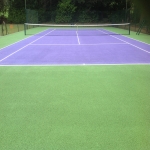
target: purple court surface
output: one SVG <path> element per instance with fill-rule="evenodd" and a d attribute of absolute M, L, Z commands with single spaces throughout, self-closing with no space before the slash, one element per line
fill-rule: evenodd
<path fill-rule="evenodd" d="M 150 45 L 145 43 L 140 42 L 122 35 L 118 35 L 112 34 L 106 30 L 90 31 L 84 31 L 74 31 L 76 30 L 69 31 L 65 31 L 60 35 L 60 30 L 54 30 L 50 29 L 45 31 L 41 34 L 37 34 L 16 43 L 8 46 L 0 50 L 0 66 L 7 65 L 37 65 L 104 65 L 111 64 L 109 65 L 128 64 L 150 64 Z"/>

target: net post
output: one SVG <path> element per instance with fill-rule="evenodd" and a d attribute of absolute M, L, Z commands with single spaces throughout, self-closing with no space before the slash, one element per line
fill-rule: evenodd
<path fill-rule="evenodd" d="M 2 25 L 0 25 L 1 29 L 0 37 L 2 35 L 3 35 Z"/>
<path fill-rule="evenodd" d="M 8 34 L 8 31 L 7 26 L 4 20 L 2 23 L 2 34 L 3 36 Z"/>
<path fill-rule="evenodd" d="M 24 35 L 26 35 L 26 23 L 24 23 Z"/>
<path fill-rule="evenodd" d="M 6 32 L 6 36 L 8 33 L 8 31 L 6 23 L 5 24 Z"/>
<path fill-rule="evenodd" d="M 130 22 L 129 24 L 129 36 L 130 34 Z"/>
<path fill-rule="evenodd" d="M 1 27 L 3 28 L 1 28 L 2 34 L 4 37 L 4 33 L 3 24 L 3 22 Z"/>

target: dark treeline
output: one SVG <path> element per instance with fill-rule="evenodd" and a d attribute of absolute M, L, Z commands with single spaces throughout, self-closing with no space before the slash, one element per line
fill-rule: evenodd
<path fill-rule="evenodd" d="M 61 4 L 61 7 L 66 6 L 72 5 L 77 8 L 75 9 L 78 10 L 82 11 L 85 10 L 112 10 L 121 9 L 121 10 L 126 8 L 126 0 L 92 0 L 23 0 L 8 0 L 11 2 L 11 6 L 17 8 L 25 8 L 25 1 L 26 1 L 26 6 L 28 9 L 45 10 L 45 11 L 58 10 Z M 128 4 L 130 2 L 127 0 Z"/>
<path fill-rule="evenodd" d="M 131 13 L 135 13 L 135 12 L 135 8 L 139 8 L 136 5 L 136 1 L 134 0 L 0 0 L 0 10 L 1 16 L 7 12 L 7 21 L 10 22 L 17 23 L 21 23 L 28 22 L 27 17 L 27 16 L 37 17 L 37 15 L 33 16 L 32 11 L 24 11 L 26 10 L 24 9 L 30 10 L 28 9 L 33 10 L 38 12 L 38 19 L 34 19 L 40 22 L 54 22 L 58 23 L 79 22 L 104 22 L 102 21 L 109 22 L 128 22 L 129 18 L 128 14 Z M 141 16 L 143 16 L 142 14 L 134 15 L 131 20 L 140 20 Z M 138 14 L 139 12 L 140 11 L 136 11 Z M 141 8 L 141 12 L 143 12 L 142 10 Z M 25 15 L 26 13 L 27 12 L 27 15 Z M 130 13 L 129 11 L 130 8 Z"/>
<path fill-rule="evenodd" d="M 126 4 L 126 0 L 76 0 L 26 0 L 26 8 L 28 9 L 37 10 L 38 12 L 38 22 L 49 22 L 62 23 L 81 22 L 81 23 L 86 22 L 90 22 L 88 23 L 95 22 L 108 22 L 108 16 L 111 11 L 126 11 L 126 6 L 130 7 L 130 3 L 128 2 L 127 6 Z M 18 21 L 14 19 L 12 20 L 14 14 L 15 17 L 16 16 L 14 12 L 16 12 L 16 8 L 22 9 L 22 11 L 24 10 L 25 6 L 25 4 L 21 2 L 22 1 L 16 2 L 19 0 L 16 0 L 12 2 L 12 9 L 10 9 L 12 16 L 10 17 L 12 21 L 16 21 Z M 125 14 L 122 12 L 123 18 L 124 19 L 118 20 L 118 17 L 116 17 L 116 21 L 114 22 L 119 22 L 123 20 L 124 20 L 125 23 Z M 18 22 L 23 22 L 24 18 L 18 17 L 19 18 Z M 27 19 L 26 22 L 31 22 L 33 21 Z M 27 16 L 31 16 L 31 10 L 29 15 L 28 13 Z M 113 18 L 115 17 L 110 17 Z M 110 21 L 113 22 L 115 21 Z"/>

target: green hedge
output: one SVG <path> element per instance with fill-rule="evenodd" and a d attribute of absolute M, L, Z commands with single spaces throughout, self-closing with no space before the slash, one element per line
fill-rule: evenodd
<path fill-rule="evenodd" d="M 20 23 L 24 23 L 25 21 L 25 10 L 23 9 L 19 9 L 11 8 L 10 10 L 9 8 L 8 21 L 8 22 L 13 23 L 18 23 L 16 24 Z"/>

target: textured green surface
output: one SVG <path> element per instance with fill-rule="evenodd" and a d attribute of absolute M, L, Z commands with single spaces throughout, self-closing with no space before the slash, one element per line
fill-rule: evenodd
<path fill-rule="evenodd" d="M 150 123 L 149 119 L 150 111 L 150 100 L 149 102 L 150 94 L 150 65 L 136 66 L 124 66 L 95 66 L 61 67 L 0 67 L 0 128 L 0 150 L 46 150 L 50 149 L 55 150 L 95 150 L 99 149 L 104 150 L 150 150 Z"/>

